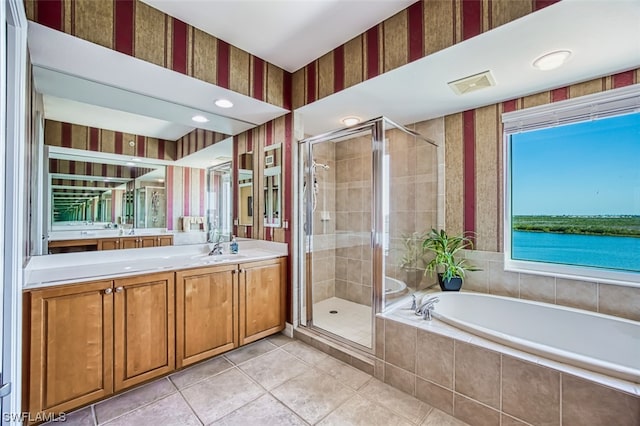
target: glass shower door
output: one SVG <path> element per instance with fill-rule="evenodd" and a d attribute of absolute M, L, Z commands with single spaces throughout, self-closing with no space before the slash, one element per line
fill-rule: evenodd
<path fill-rule="evenodd" d="M 311 283 L 307 299 L 312 325 L 340 339 L 344 339 L 367 348 L 372 348 L 372 304 L 373 300 L 371 231 L 372 215 L 372 139 L 371 130 L 367 129 L 353 134 L 343 135 L 311 144 L 305 164 L 308 171 L 303 185 L 307 204 L 307 221 L 312 225 L 307 241 L 307 281 Z"/>

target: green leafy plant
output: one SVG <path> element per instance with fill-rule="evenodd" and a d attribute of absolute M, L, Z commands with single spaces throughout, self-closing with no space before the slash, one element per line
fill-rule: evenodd
<path fill-rule="evenodd" d="M 437 231 L 433 228 L 425 238 L 422 245 L 423 249 L 428 253 L 433 253 L 435 257 L 426 264 L 425 275 L 427 271 L 442 274 L 443 280 L 449 280 L 455 277 L 464 278 L 466 272 L 479 270 L 478 268 L 470 264 L 464 259 L 456 259 L 455 257 L 461 249 L 471 249 L 473 245 L 472 241 L 469 237 L 463 236 L 450 236 L 443 230 Z"/>

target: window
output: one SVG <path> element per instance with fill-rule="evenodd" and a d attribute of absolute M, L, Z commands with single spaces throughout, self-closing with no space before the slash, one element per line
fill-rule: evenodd
<path fill-rule="evenodd" d="M 516 271 L 548 274 L 640 286 L 640 90 L 636 86 L 504 115 L 506 171 L 505 268 Z"/>

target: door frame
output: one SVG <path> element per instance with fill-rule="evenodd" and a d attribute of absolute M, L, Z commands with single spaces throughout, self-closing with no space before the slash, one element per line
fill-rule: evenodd
<path fill-rule="evenodd" d="M 24 223 L 24 187 L 26 116 L 27 40 L 27 21 L 23 2 L 19 0 L 6 0 L 2 8 L 3 27 L 0 33 L 0 43 L 2 67 L 0 79 L 2 109 L 0 113 L 0 128 L 6 129 L 6 133 L 0 132 L 0 174 L 6 183 L 0 190 L 0 200 L 12 200 L 9 202 L 0 201 L 0 212 L 4 218 L 0 233 L 0 237 L 3 253 L 3 264 L 0 270 L 3 278 L 2 311 L 2 361 L 3 383 L 11 382 L 11 394 L 2 399 L 2 424 L 8 424 L 21 414 L 21 371 L 22 303 L 21 294 L 23 283 L 23 264 L 27 259 Z"/>

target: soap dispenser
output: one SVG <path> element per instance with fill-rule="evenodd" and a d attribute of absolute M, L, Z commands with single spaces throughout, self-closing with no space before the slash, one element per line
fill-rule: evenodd
<path fill-rule="evenodd" d="M 236 239 L 235 235 L 233 235 L 232 238 L 230 245 L 230 252 L 233 254 L 237 254 L 238 252 L 238 243 Z"/>

